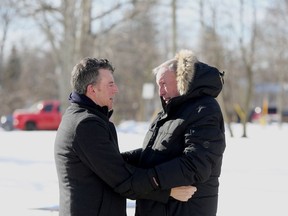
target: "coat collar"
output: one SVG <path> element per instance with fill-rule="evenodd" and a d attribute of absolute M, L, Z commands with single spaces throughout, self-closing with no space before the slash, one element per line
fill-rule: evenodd
<path fill-rule="evenodd" d="M 98 105 L 94 102 L 88 97 L 84 94 L 79 94 L 75 92 L 72 92 L 69 97 L 69 101 L 72 103 L 76 103 L 83 106 L 89 107 L 93 109 L 95 109 L 99 111 L 103 114 L 109 118 L 110 118 L 113 112 L 113 110 L 111 110 L 109 111 L 107 106 L 104 106 L 102 107 Z"/>

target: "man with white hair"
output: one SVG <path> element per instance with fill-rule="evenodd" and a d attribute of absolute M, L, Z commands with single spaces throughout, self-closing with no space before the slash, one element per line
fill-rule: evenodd
<path fill-rule="evenodd" d="M 142 168 L 156 167 L 157 177 L 159 182 L 166 187 L 172 187 L 176 185 L 192 185 L 197 188 L 197 192 L 186 202 L 180 202 L 170 197 L 166 202 L 157 202 L 150 199 L 148 194 L 145 198 L 136 200 L 136 216 L 216 216 L 217 211 L 218 199 L 219 178 L 221 171 L 222 159 L 226 144 L 225 143 L 224 123 L 221 110 L 216 98 L 222 90 L 224 73 L 219 72 L 217 68 L 208 65 L 198 60 L 191 50 L 181 50 L 174 58 L 162 64 L 153 70 L 159 90 L 159 94 L 162 105 L 162 109 L 153 121 L 148 131 L 144 140 L 143 148 L 128 152 L 124 152 L 123 157 L 127 161 Z M 168 174 L 173 174 L 171 178 L 164 177 Z"/>

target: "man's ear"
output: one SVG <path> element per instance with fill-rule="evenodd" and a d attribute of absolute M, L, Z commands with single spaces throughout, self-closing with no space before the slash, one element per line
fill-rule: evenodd
<path fill-rule="evenodd" d="M 87 94 L 91 94 L 95 93 L 95 92 L 94 88 L 92 84 L 89 84 L 86 89 Z"/>

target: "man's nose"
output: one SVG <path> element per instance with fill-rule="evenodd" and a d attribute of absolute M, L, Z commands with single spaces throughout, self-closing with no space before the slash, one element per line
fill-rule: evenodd
<path fill-rule="evenodd" d="M 163 96 L 165 93 L 164 88 L 160 87 L 159 86 L 158 92 L 159 96 Z"/>
<path fill-rule="evenodd" d="M 118 86 L 115 84 L 114 92 L 117 93 L 119 92 Z"/>

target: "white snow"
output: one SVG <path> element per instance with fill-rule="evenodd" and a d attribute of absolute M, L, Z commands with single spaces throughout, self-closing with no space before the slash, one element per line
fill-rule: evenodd
<path fill-rule="evenodd" d="M 220 180 L 220 189 L 218 209 L 218 216 L 272 216 L 288 216 L 288 154 L 288 125 L 282 125 L 281 129 L 278 125 L 265 125 L 249 124 L 247 130 L 248 138 L 242 138 L 242 129 L 241 125 L 235 124 L 233 128 L 235 135 L 234 139 L 230 137 L 227 129 L 226 133 L 227 145 L 223 160 L 222 173 Z M 59 214 L 56 210 L 58 206 L 58 186 L 53 154 L 53 145 L 56 131 L 36 131 L 32 132 L 16 131 L 0 131 L 0 215 L 7 216 L 55 216 Z M 129 122 L 118 128 L 118 138 L 121 151 L 124 151 L 140 147 L 147 129 L 147 124 L 143 123 L 139 124 Z M 134 211 L 134 201 L 128 200 L 127 210 L 128 216 L 132 216 Z"/>

